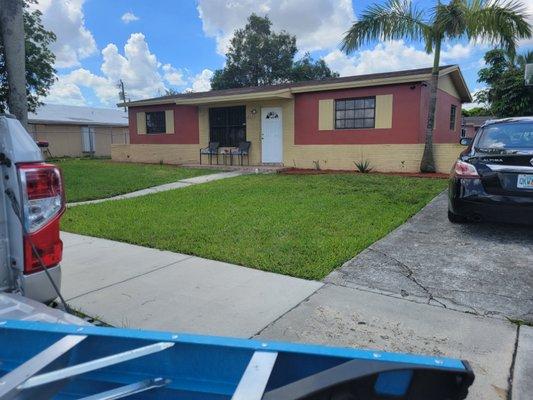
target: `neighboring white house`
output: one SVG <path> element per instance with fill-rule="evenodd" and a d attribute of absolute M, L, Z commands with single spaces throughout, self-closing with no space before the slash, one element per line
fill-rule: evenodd
<path fill-rule="evenodd" d="M 111 109 L 65 105 L 45 104 L 37 109 L 35 113 L 30 113 L 28 117 L 28 130 L 35 140 L 48 142 L 51 155 L 55 157 L 68 156 L 72 157 L 85 155 L 104 156 L 111 156 L 111 144 L 129 144 L 128 125 L 128 114 L 121 109 Z"/>

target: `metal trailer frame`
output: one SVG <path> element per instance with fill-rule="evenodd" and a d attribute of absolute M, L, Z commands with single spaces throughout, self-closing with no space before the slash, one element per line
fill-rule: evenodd
<path fill-rule="evenodd" d="M 167 351 L 177 345 L 189 349 L 200 348 L 201 358 L 207 363 L 221 364 L 224 358 L 214 361 L 216 350 L 225 352 L 229 372 L 235 376 L 235 386 L 226 390 L 232 400 L 285 400 L 330 398 L 328 394 L 351 393 L 357 385 L 357 391 L 365 396 L 352 398 L 373 399 L 389 398 L 404 399 L 464 399 L 474 379 L 474 375 L 467 362 L 455 359 L 354 349 L 217 337 L 89 326 L 81 326 L 27 321 L 8 320 L 0 322 L 0 342 L 5 337 L 9 337 L 9 330 L 39 335 L 33 337 L 45 337 L 50 334 L 59 339 L 44 348 L 38 353 L 0 378 L 0 400 L 22 399 L 25 391 L 56 383 L 61 384 L 79 375 L 150 355 Z M 38 374 L 42 370 L 89 338 L 96 338 L 100 344 L 105 339 L 142 340 L 145 345 Z M 281 364 L 287 363 L 287 357 L 308 357 L 316 357 L 317 361 L 330 357 L 340 362 L 311 374 L 268 389 L 269 381 L 274 374 L 277 358 L 286 358 Z M 81 400 L 106 400 L 123 398 L 131 395 L 172 385 L 172 376 L 154 376 L 86 396 Z M 230 351 L 235 352 L 239 361 L 248 354 L 250 358 L 244 363 L 234 363 L 230 358 Z M 277 374 L 277 379 L 285 373 L 290 374 L 294 372 L 289 368 Z M 154 363 L 146 362 L 145 369 L 149 372 Z M 207 392 L 215 392 L 215 387 L 206 388 Z"/>

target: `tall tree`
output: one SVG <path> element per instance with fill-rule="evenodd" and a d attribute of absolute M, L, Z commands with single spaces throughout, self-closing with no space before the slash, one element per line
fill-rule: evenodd
<path fill-rule="evenodd" d="M 418 10 L 410 0 L 388 0 L 385 4 L 373 5 L 366 9 L 358 20 L 349 30 L 343 40 L 342 49 L 349 54 L 369 42 L 380 40 L 388 40 L 407 39 L 424 42 L 426 51 L 434 54 L 434 58 L 431 79 L 429 83 L 430 93 L 425 138 L 425 146 L 420 168 L 421 172 L 435 172 L 433 149 L 433 136 L 442 41 L 466 38 L 470 40 L 481 39 L 503 47 L 511 53 L 515 52 L 516 44 L 519 39 L 531 37 L 531 28 L 528 23 L 526 9 L 521 2 L 513 0 L 452 0 L 446 4 L 439 2 L 429 10 Z"/>
<path fill-rule="evenodd" d="M 533 90 L 525 86 L 524 74 L 526 63 L 533 63 L 533 52 L 529 52 L 516 56 L 510 55 L 499 49 L 495 49 L 486 53 L 484 57 L 487 66 L 478 72 L 479 77 L 478 81 L 486 84 L 487 88 L 481 91 L 476 94 L 476 101 L 487 104 L 492 114 L 499 117 L 526 116 L 533 115 Z"/>
<path fill-rule="evenodd" d="M 462 108 L 462 116 L 466 117 L 487 116 L 493 116 L 493 115 L 489 109 L 482 107 L 473 107 L 475 108 L 467 109 Z"/>
<path fill-rule="evenodd" d="M 320 79 L 337 76 L 327 66 L 323 60 L 315 62 L 307 53 L 301 61 L 294 62 L 294 58 L 297 52 L 296 38 L 284 31 L 278 33 L 271 31 L 272 24 L 268 17 L 261 17 L 253 14 L 249 17 L 247 25 L 242 29 L 236 30 L 226 54 L 226 66 L 222 69 L 216 70 L 211 80 L 211 89 L 222 89 L 252 86 L 258 86 L 281 83 L 299 80 Z"/>
<path fill-rule="evenodd" d="M 23 11 L 22 0 L 1 0 L 0 5 L 0 26 L 3 49 L 5 69 L 7 73 L 8 93 L 7 101 L 10 110 L 20 121 L 25 126 L 27 126 L 27 115 L 28 109 L 26 99 L 25 58 Z"/>
<path fill-rule="evenodd" d="M 0 37 L 0 112 L 4 112 L 9 104 L 10 111 L 21 120 L 21 116 L 9 101 L 14 94 L 10 86 L 13 74 L 23 89 L 15 91 L 19 103 L 24 103 L 29 111 L 33 111 L 41 104 L 40 99 L 46 95 L 55 80 L 55 71 L 53 67 L 56 58 L 48 46 L 57 39 L 54 33 L 45 29 L 42 24 L 41 19 L 42 13 L 38 10 L 31 10 L 30 5 L 35 4 L 37 0 L 25 0 L 22 4 L 23 33 L 21 38 L 20 32 L 15 35 L 18 52 L 18 59 L 16 63 L 8 54 L 7 45 L 4 38 L 8 32 L 4 35 L 5 25 L 3 19 L 4 14 L 11 18 L 12 14 L 4 4 L 8 3 L 19 2 L 19 0 L 0 0 L 0 12 L 2 16 L 0 22 L 2 33 Z M 14 74 L 8 67 L 10 62 L 15 64 Z M 21 61 L 20 57 L 21 49 L 24 54 Z M 8 40 L 12 40 L 14 36 L 10 36 Z M 25 77 L 25 84 L 21 83 Z"/>
<path fill-rule="evenodd" d="M 339 76 L 337 72 L 332 72 L 323 59 L 316 60 L 315 62 L 308 52 L 304 56 L 293 64 L 289 80 L 295 82 L 313 80 L 321 80 Z"/>

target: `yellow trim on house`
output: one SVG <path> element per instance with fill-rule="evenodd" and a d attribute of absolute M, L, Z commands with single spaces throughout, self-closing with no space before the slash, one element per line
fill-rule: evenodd
<path fill-rule="evenodd" d="M 449 75 L 446 75 L 439 78 L 438 88 L 451 95 L 457 98 L 460 98 L 460 94 L 458 92 L 454 83 Z"/>
<path fill-rule="evenodd" d="M 137 112 L 136 114 L 137 128 L 137 134 L 141 135 L 142 134 L 146 134 L 146 113 L 144 112 Z"/>
<path fill-rule="evenodd" d="M 335 116 L 334 111 L 334 99 L 322 99 L 324 100 L 319 100 L 318 105 L 319 109 L 318 116 L 318 130 L 334 130 L 334 120 Z"/>
<path fill-rule="evenodd" d="M 388 94 L 386 95 L 377 95 L 375 99 L 375 129 L 392 129 L 393 103 L 393 94 Z"/>
<path fill-rule="evenodd" d="M 173 134 L 174 132 L 174 111 L 172 110 L 165 110 L 165 122 L 166 134 Z"/>

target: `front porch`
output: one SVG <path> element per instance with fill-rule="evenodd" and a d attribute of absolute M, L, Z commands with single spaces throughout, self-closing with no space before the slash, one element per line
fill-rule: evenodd
<path fill-rule="evenodd" d="M 289 168 L 282 165 L 259 165 L 261 164 L 253 165 L 237 165 L 211 164 L 201 163 L 203 164 L 195 163 L 186 163 L 180 165 L 187 168 L 210 169 L 215 169 L 223 171 L 240 171 L 262 173 L 275 173 L 283 171 Z"/>

